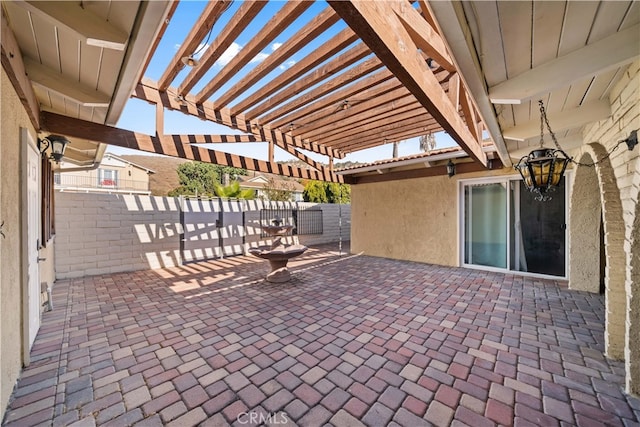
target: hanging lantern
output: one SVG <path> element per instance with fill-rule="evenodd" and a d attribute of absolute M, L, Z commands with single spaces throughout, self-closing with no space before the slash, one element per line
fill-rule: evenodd
<path fill-rule="evenodd" d="M 526 188 L 532 192 L 537 193 L 536 199 L 543 201 L 549 200 L 550 196 L 547 193 L 556 189 L 560 184 L 566 168 L 571 159 L 561 150 L 556 150 L 545 148 L 541 148 L 532 151 L 528 156 L 523 156 L 515 167 L 522 177 Z"/>

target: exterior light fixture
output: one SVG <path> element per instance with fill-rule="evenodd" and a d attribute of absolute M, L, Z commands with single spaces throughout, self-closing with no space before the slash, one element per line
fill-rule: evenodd
<path fill-rule="evenodd" d="M 181 106 L 187 106 L 188 104 L 188 103 L 183 95 L 179 95 L 174 98 L 174 100 Z"/>
<path fill-rule="evenodd" d="M 625 142 L 631 151 L 637 143 L 637 130 L 632 131 L 629 137 L 618 142 L 604 158 L 592 163 L 583 163 L 575 161 L 562 150 L 550 126 L 542 100 L 540 100 L 540 148 L 533 150 L 526 156 L 522 157 L 514 167 L 521 175 L 526 188 L 531 192 L 536 194 L 535 199 L 541 201 L 547 201 L 552 198 L 548 193 L 553 192 L 560 184 L 568 163 L 572 162 L 579 166 L 593 166 L 607 158 L 616 150 L 621 143 Z M 545 125 L 557 149 L 544 148 L 544 129 Z"/>
<path fill-rule="evenodd" d="M 193 54 L 181 58 L 182 63 L 187 66 L 192 67 L 197 67 L 199 64 L 199 60 L 195 58 Z"/>
<path fill-rule="evenodd" d="M 51 148 L 51 153 L 49 159 L 56 161 L 56 163 L 59 163 L 63 157 L 66 146 L 70 143 L 66 137 L 58 135 L 50 135 L 43 139 L 38 139 L 38 148 L 43 158 L 46 158 L 46 153 L 47 149 Z"/>
<path fill-rule="evenodd" d="M 448 162 L 446 165 L 447 174 L 449 177 L 450 178 L 454 176 L 456 172 L 455 164 L 453 163 L 451 159 L 450 158 Z"/>

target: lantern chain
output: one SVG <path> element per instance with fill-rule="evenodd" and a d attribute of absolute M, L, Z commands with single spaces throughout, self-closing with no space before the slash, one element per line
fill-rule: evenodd
<path fill-rule="evenodd" d="M 540 111 L 541 117 L 541 134 L 540 143 L 542 149 L 543 143 L 543 135 L 544 133 L 543 122 L 550 134 L 552 140 L 556 148 L 564 154 L 566 154 L 559 144 L 554 133 L 551 128 L 547 117 L 545 108 L 542 100 L 539 100 Z M 585 166 L 592 167 L 609 158 L 613 153 L 622 143 L 626 143 L 628 140 L 620 140 L 605 156 L 595 162 L 589 163 L 580 162 L 573 159 L 574 158 L 567 155 L 567 157 L 571 163 L 572 162 L 579 166 Z"/>

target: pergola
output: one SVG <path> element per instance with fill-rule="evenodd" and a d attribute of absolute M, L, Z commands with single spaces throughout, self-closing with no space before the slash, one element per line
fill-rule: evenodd
<path fill-rule="evenodd" d="M 270 2 L 255 1 L 233 2 L 220 0 L 204 4 L 199 16 L 189 16 L 188 31 L 157 82 L 145 77 L 146 70 L 180 6 L 178 2 L 3 2 L 2 32 L 2 60 L 21 93 L 35 127 L 43 132 L 67 135 L 73 141 L 66 158 L 81 166 L 98 162 L 106 144 L 288 176 L 342 182 L 344 177 L 333 172 L 333 160 L 363 149 L 445 130 L 465 152 L 466 172 L 492 167 L 508 166 L 538 141 L 537 99 L 545 99 L 555 129 L 568 149 L 583 144 L 579 137 L 581 126 L 608 116 L 611 111 L 605 99 L 627 64 L 638 56 L 637 41 L 639 14 L 637 2 L 435 2 L 395 0 L 386 1 Z M 175 110 L 243 132 L 229 135 L 168 135 L 163 132 L 165 110 Z M 156 134 L 147 135 L 114 128 L 130 96 L 155 104 L 157 115 L 140 120 L 155 120 Z M 238 156 L 202 147 L 206 143 L 239 143 L 262 142 L 269 145 L 267 160 Z M 291 167 L 274 161 L 275 146 L 305 162 L 306 168 Z M 444 161 L 423 161 L 425 175 L 446 174 Z M 220 69 L 218 60 L 234 44 L 242 49 Z M 192 69 L 184 63 L 204 43 L 209 45 Z M 261 61 L 252 60 L 272 43 L 280 46 Z M 312 160 L 304 150 L 327 156 L 329 165 Z"/>

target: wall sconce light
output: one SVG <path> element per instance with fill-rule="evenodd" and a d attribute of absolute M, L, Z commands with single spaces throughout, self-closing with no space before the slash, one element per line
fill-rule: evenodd
<path fill-rule="evenodd" d="M 57 164 L 62 160 L 66 147 L 70 142 L 66 137 L 58 135 L 50 135 L 43 139 L 38 139 L 38 148 L 43 158 L 46 158 L 46 150 L 51 148 L 51 153 L 49 159 L 56 161 Z"/>
<path fill-rule="evenodd" d="M 450 178 L 454 176 L 456 172 L 455 165 L 450 158 L 448 162 L 446 165 L 447 174 L 449 177 Z"/>
<path fill-rule="evenodd" d="M 620 141 L 609 151 L 605 157 L 593 163 L 582 163 L 574 160 L 565 153 L 560 146 L 553 131 L 550 126 L 544 106 L 543 101 L 539 101 L 541 126 L 540 143 L 540 148 L 533 150 L 526 156 L 522 157 L 518 163 L 514 167 L 522 176 L 525 187 L 531 192 L 536 194 L 535 199 L 541 201 L 546 201 L 552 199 L 548 193 L 553 191 L 560 185 L 562 177 L 569 162 L 573 162 L 578 166 L 593 166 L 597 164 L 610 156 L 613 151 L 616 150 L 621 143 L 626 143 L 629 150 L 633 149 L 637 143 L 637 130 L 632 131 L 629 137 Z M 545 125 L 557 149 L 544 148 L 544 127 Z"/>

